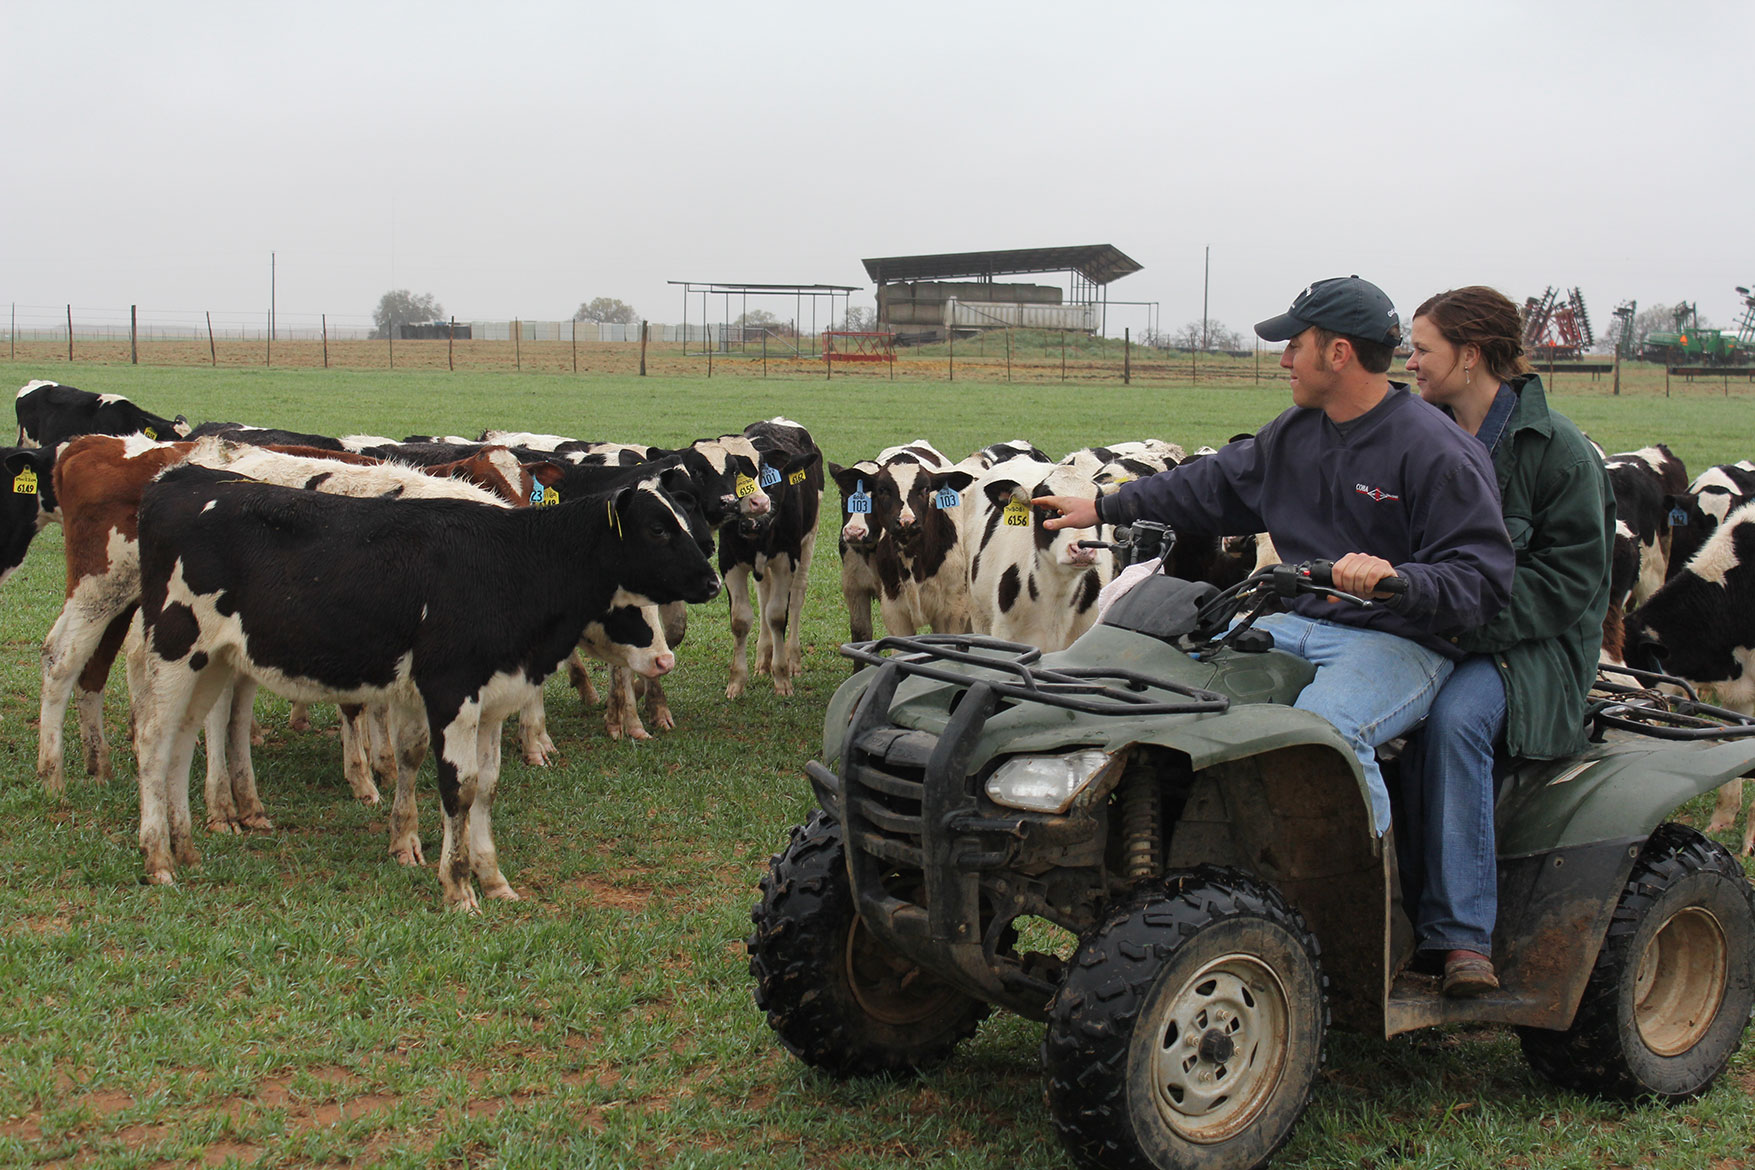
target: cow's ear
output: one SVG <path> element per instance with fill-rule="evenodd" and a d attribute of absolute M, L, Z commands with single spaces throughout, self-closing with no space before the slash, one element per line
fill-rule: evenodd
<path fill-rule="evenodd" d="M 556 464 L 548 461 L 540 461 L 521 464 L 533 479 L 547 487 L 559 487 L 564 479 L 566 473 L 564 469 Z"/>
<path fill-rule="evenodd" d="M 935 491 L 947 487 L 960 492 L 967 488 L 975 479 L 975 475 L 965 470 L 953 470 L 939 473 L 931 477 L 930 482 Z"/>
<path fill-rule="evenodd" d="M 678 466 L 671 466 L 660 472 L 659 481 L 663 489 L 686 508 L 693 505 L 696 499 L 696 488 L 694 479 L 685 469 Z"/>
<path fill-rule="evenodd" d="M 783 473 L 790 475 L 807 469 L 822 459 L 821 452 L 815 449 L 797 454 L 790 458 L 782 468 Z"/>
<path fill-rule="evenodd" d="M 1007 479 L 986 482 L 984 486 L 983 493 L 994 508 L 1003 507 L 1011 501 L 1014 492 L 1019 486 L 1016 481 Z"/>
<path fill-rule="evenodd" d="M 846 468 L 831 461 L 826 461 L 825 466 L 830 478 L 838 482 L 841 475 L 845 472 Z"/>
<path fill-rule="evenodd" d="M 54 458 L 54 449 L 42 448 L 20 448 L 7 453 L 4 458 L 4 466 L 7 473 L 13 476 L 28 468 L 40 477 L 49 474 L 52 470 Z"/>

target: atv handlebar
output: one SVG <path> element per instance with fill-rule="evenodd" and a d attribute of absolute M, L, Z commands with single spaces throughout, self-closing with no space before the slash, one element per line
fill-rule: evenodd
<path fill-rule="evenodd" d="M 1314 560 L 1301 565 L 1289 566 L 1303 580 L 1308 580 L 1310 584 L 1334 595 L 1367 603 L 1363 600 L 1335 590 L 1332 577 L 1334 562 L 1327 560 Z M 1379 580 L 1373 590 L 1393 595 L 1404 595 L 1407 590 L 1407 580 L 1399 576 L 1391 575 Z M 1281 595 L 1288 596 L 1293 594 L 1275 584 Z M 1303 589 L 1298 592 L 1308 592 L 1313 590 Z"/>

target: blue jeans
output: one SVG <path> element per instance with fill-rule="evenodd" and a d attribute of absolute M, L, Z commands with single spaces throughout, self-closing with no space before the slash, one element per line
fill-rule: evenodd
<path fill-rule="evenodd" d="M 1294 614 L 1272 614 L 1258 620 L 1255 627 L 1271 631 L 1278 648 L 1307 659 L 1318 667 L 1313 681 L 1301 692 L 1294 706 L 1326 718 L 1342 735 L 1360 762 L 1368 788 L 1374 831 L 1381 836 L 1392 823 L 1389 797 L 1375 754 L 1376 747 L 1415 728 L 1452 671 L 1453 663 L 1442 655 L 1398 635 L 1310 619 Z"/>
<path fill-rule="evenodd" d="M 1417 948 L 1424 951 L 1470 950 L 1489 955 L 1497 910 L 1496 845 L 1494 819 L 1494 746 L 1503 734 L 1508 712 L 1504 684 L 1490 656 L 1473 656 L 1460 663 L 1433 703 L 1424 729 L 1403 756 L 1401 784 L 1402 819 L 1398 826 L 1398 851 L 1407 907 L 1414 913 Z"/>

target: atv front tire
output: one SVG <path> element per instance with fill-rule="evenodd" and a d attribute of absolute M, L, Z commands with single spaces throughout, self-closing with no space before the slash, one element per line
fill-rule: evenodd
<path fill-rule="evenodd" d="M 989 1012 L 988 1005 L 946 984 L 882 943 L 858 918 L 846 869 L 842 826 L 819 810 L 802 826 L 795 827 L 785 852 L 772 858 L 760 885 L 762 897 L 750 913 L 756 928 L 748 943 L 756 1002 L 786 1048 L 807 1063 L 837 1077 L 911 1073 L 943 1061 Z"/>
<path fill-rule="evenodd" d="M 1736 858 L 1723 846 L 1691 828 L 1667 822 L 1650 836 L 1628 879 L 1570 1030 L 1519 1029 L 1523 1050 L 1535 1071 L 1564 1088 L 1626 1098 L 1650 1095 L 1675 1101 L 1704 1093 L 1724 1069 L 1739 1044 L 1755 1004 L 1755 893 Z"/>
<path fill-rule="evenodd" d="M 1043 1053 L 1050 1108 L 1060 1137 L 1081 1165 L 1119 1168 L 1242 1170 L 1261 1165 L 1286 1141 L 1307 1104 L 1322 1058 L 1328 1011 L 1317 940 L 1280 894 L 1240 871 L 1203 867 L 1142 889 L 1082 940 L 1053 1003 Z"/>

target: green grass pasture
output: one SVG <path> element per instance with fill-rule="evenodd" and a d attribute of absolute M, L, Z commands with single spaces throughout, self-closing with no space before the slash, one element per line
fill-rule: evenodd
<path fill-rule="evenodd" d="M 536 770 L 508 751 L 495 810 L 502 866 L 525 899 L 470 918 L 443 913 L 433 871 L 398 867 L 387 858 L 387 812 L 352 802 L 339 772 L 332 711 L 319 707 L 311 733 L 289 732 L 284 702 L 265 697 L 258 709 L 270 741 L 254 755 L 274 833 L 198 838 L 204 859 L 172 888 L 142 887 L 120 670 L 107 709 L 120 779 L 108 788 L 85 783 L 75 754 L 65 799 L 46 799 L 34 781 L 38 644 L 59 609 L 63 577 L 59 528 L 50 528 L 0 594 L 0 1159 L 3 1166 L 368 1165 L 372 1166 L 1064 1167 L 1041 1102 L 1036 1024 L 996 1017 L 943 1069 L 912 1082 L 839 1084 L 811 1073 L 778 1048 L 751 1002 L 742 938 L 765 861 L 811 806 L 801 766 L 819 750 L 821 709 L 848 667 L 834 652 L 846 633 L 832 529 L 819 546 L 804 627 L 807 668 L 796 696 L 780 701 L 760 679 L 740 702 L 724 700 L 729 637 L 722 603 L 698 608 L 669 688 L 680 727 L 647 743 L 611 742 L 558 678 L 547 689 L 558 763 Z M 674 444 L 782 413 L 809 425 L 830 459 L 845 463 L 922 435 L 956 458 L 987 442 L 1025 436 L 1050 451 L 1153 434 L 1192 447 L 1260 426 L 1287 404 L 1282 382 L 1232 389 L 1018 386 L 877 379 L 783 380 L 208 370 L 90 366 L 58 371 L 0 363 L 0 386 L 58 374 L 88 390 L 121 393 L 158 412 L 334 433 L 477 433 L 484 425 Z M 1557 1092 L 1533 1077 L 1506 1030 L 1468 1027 L 1383 1040 L 1335 1034 L 1312 1108 L 1278 1165 L 1322 1167 L 1726 1167 L 1746 1165 L 1755 1146 L 1755 1059 L 1745 1052 L 1706 1098 L 1681 1107 L 1625 1106 Z M 1755 399 L 1694 388 L 1667 400 L 1648 387 L 1618 398 L 1585 385 L 1555 400 L 1611 451 L 1665 439 L 1694 468 L 1755 455 Z M 421 788 L 427 856 L 437 856 L 436 797 Z"/>

